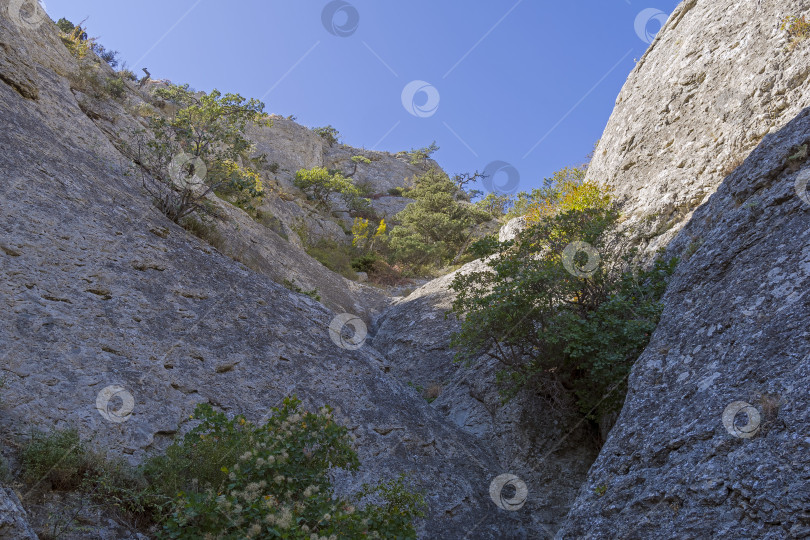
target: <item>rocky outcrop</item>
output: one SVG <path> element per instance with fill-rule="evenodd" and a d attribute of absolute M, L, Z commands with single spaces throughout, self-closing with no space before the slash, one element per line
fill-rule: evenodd
<path fill-rule="evenodd" d="M 309 409 L 329 402 L 354 435 L 363 468 L 357 475 L 339 475 L 338 490 L 406 472 L 426 490 L 430 510 L 418 528 L 424 537 L 531 537 L 537 533 L 531 515 L 498 509 L 489 495 L 491 480 L 502 472 L 495 450 L 451 422 L 408 387 L 386 372 L 390 363 L 368 344 L 354 351 L 329 332 L 336 314 L 308 297 L 292 293 L 265 274 L 234 261 L 167 220 L 153 206 L 135 178 L 123 174 L 123 158 L 110 135 L 83 109 L 66 76 L 75 67 L 49 22 L 34 28 L 21 26 L 0 12 L 0 40 L 25 53 L 26 66 L 4 60 L 2 81 L 27 79 L 37 93 L 25 95 L 13 85 L 0 81 L 0 170 L 4 171 L 0 192 L 0 306 L 6 315 L 0 320 L 0 373 L 5 379 L 0 410 L 0 433 L 4 440 L 23 440 L 33 430 L 73 426 L 100 449 L 136 462 L 148 453 L 160 451 L 175 434 L 187 428 L 188 416 L 198 402 L 208 402 L 231 414 L 240 412 L 257 422 L 286 395 L 297 394 Z M 249 230 L 244 239 L 268 260 L 306 256 Z M 226 217 L 243 232 L 255 224 L 233 207 Z"/>
<path fill-rule="evenodd" d="M 510 220 L 499 230 L 498 237 L 498 241 L 503 242 L 513 240 L 518 236 L 520 232 L 526 228 L 526 218 L 522 216 Z"/>
<path fill-rule="evenodd" d="M 454 350 L 450 348 L 450 337 L 459 327 L 454 315 L 446 315 L 452 304 L 453 294 L 450 285 L 457 273 L 481 271 L 487 267 L 483 261 L 473 261 L 456 272 L 429 282 L 398 302 L 385 312 L 372 345 L 388 359 L 391 374 L 414 389 L 444 417 L 495 451 L 498 460 L 492 466 L 501 473 L 517 475 L 526 485 L 528 493 L 525 505 L 518 513 L 531 516 L 537 537 L 551 537 L 559 527 L 597 453 L 597 442 L 582 421 L 563 412 L 532 392 L 522 392 L 504 405 L 496 376 L 501 367 L 493 358 L 483 356 L 470 363 L 454 361 Z"/>
<path fill-rule="evenodd" d="M 806 283 L 810 272 L 810 198 L 807 194 L 810 129 L 809 42 L 790 47 L 779 23 L 784 16 L 807 12 L 809 2 L 745 2 L 689 0 L 680 5 L 628 80 L 589 169 L 588 178 L 611 184 L 624 200 L 628 225 L 641 232 L 635 238 L 648 252 L 663 246 L 682 260 L 664 298 L 662 320 L 632 372 L 625 405 L 558 536 L 564 538 L 726 537 L 731 538 L 803 538 L 810 535 L 810 490 L 807 387 L 810 374 L 810 342 L 806 325 L 810 312 Z"/>
<path fill-rule="evenodd" d="M 38 537 L 28 522 L 28 517 L 19 500 L 13 490 L 0 486 L 0 538 L 12 540 L 36 540 Z"/>
<path fill-rule="evenodd" d="M 670 248 L 684 258 L 665 296 L 665 311 L 650 343 L 632 371 L 626 403 L 571 512 L 560 538 L 722 537 L 727 538 L 806 538 L 810 532 L 810 436 L 810 400 L 806 390 L 810 384 L 810 296 L 807 285 L 810 274 L 810 199 L 805 190 L 810 174 L 810 107 L 780 131 L 768 137 L 694 214 Z"/>
<path fill-rule="evenodd" d="M 351 228 L 352 220 L 346 212 L 336 213 L 330 220 L 305 202 L 306 198 L 293 184 L 296 172 L 302 169 L 321 167 L 340 170 L 351 177 L 355 184 L 362 187 L 371 198 L 372 207 L 380 217 L 390 220 L 412 200 L 388 194 L 392 189 L 409 186 L 415 176 L 422 174 L 431 166 L 438 166 L 432 159 L 422 164 L 412 164 L 405 158 L 388 153 L 355 148 L 344 144 L 330 144 L 318 134 L 288 118 L 271 114 L 272 125 L 268 127 L 251 127 L 248 138 L 255 144 L 255 155 L 265 155 L 267 161 L 263 169 L 265 175 L 277 189 L 266 197 L 261 210 L 279 222 L 280 230 L 296 244 L 313 243 L 323 240 L 346 243 L 352 240 L 344 231 Z M 351 159 L 355 156 L 361 156 L 371 161 L 355 165 Z"/>
<path fill-rule="evenodd" d="M 807 41 L 792 49 L 787 33 L 779 28 L 784 16 L 805 14 L 810 8 L 810 0 L 781 1 L 684 0 L 680 4 L 628 78 L 590 164 L 586 178 L 611 185 L 618 197 L 625 200 L 626 224 L 636 232 L 636 240 L 650 253 L 668 244 L 699 205 L 707 200 L 727 175 L 758 145 L 764 135 L 777 132 L 810 103 L 810 48 Z"/>

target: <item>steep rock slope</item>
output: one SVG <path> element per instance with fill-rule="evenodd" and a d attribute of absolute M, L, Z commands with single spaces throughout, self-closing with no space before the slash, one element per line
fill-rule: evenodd
<path fill-rule="evenodd" d="M 28 523 L 28 517 L 17 496 L 11 489 L 0 487 L 0 538 L 5 538 L 19 540 L 37 539 L 37 535 Z"/>
<path fill-rule="evenodd" d="M 665 310 L 657 330 L 633 370 L 625 406 L 558 536 L 562 538 L 638 538 L 653 537 L 802 538 L 810 534 L 808 437 L 810 422 L 806 389 L 810 372 L 810 342 L 806 328 L 810 313 L 806 284 L 810 268 L 810 199 L 806 192 L 810 138 L 810 68 L 810 42 L 791 47 L 779 25 L 784 15 L 807 13 L 809 2 L 716 2 L 689 0 L 680 5 L 626 83 L 589 170 L 589 178 L 611 184 L 624 199 L 630 223 L 642 231 L 636 238 L 649 250 L 664 246 L 683 260 L 664 298 Z"/>
<path fill-rule="evenodd" d="M 412 391 L 385 373 L 383 357 L 368 345 L 356 351 L 343 350 L 330 339 L 329 326 L 335 314 L 309 298 L 289 292 L 266 276 L 233 261 L 169 222 L 151 204 L 135 179 L 121 173 L 122 158 L 106 133 L 91 120 L 65 77 L 73 63 L 49 22 L 32 29 L 9 19 L 4 11 L 0 13 L 0 163 L 0 306 L 6 315 L 0 320 L 0 370 L 5 378 L 0 413 L 0 432 L 5 443 L 21 441 L 33 428 L 74 427 L 106 451 L 136 461 L 167 444 L 172 435 L 182 430 L 195 403 L 209 402 L 230 413 L 242 413 L 257 421 L 286 395 L 297 394 L 308 408 L 331 403 L 355 436 L 363 468 L 358 476 L 341 478 L 340 489 L 409 471 L 426 489 L 431 512 L 419 528 L 423 536 L 535 537 L 531 515 L 498 510 L 489 497 L 490 480 L 500 472 L 493 451 L 445 419 Z M 133 399 L 108 404 L 113 411 L 132 406 L 125 422 L 111 422 L 96 410 L 103 388 L 117 385 Z"/>
<path fill-rule="evenodd" d="M 372 207 L 381 217 L 389 219 L 404 208 L 411 200 L 404 197 L 387 195 L 392 188 L 408 186 L 414 177 L 425 172 L 430 166 L 439 166 L 431 160 L 415 165 L 410 163 L 407 157 L 398 157 L 389 153 L 355 148 L 344 144 L 330 144 L 321 136 L 288 118 L 272 115 L 272 127 L 251 127 L 249 137 L 256 147 L 256 155 L 265 154 L 267 161 L 264 172 L 279 189 L 270 193 L 261 209 L 280 220 L 286 235 L 298 244 L 304 241 L 316 242 L 323 239 L 348 243 L 351 239 L 336 220 L 325 219 L 311 207 L 303 202 L 304 196 L 293 184 L 296 172 L 302 169 L 321 167 L 340 170 L 350 175 L 356 185 L 363 186 L 371 197 Z M 346 213 L 336 213 L 346 228 L 351 228 L 351 220 Z M 361 156 L 371 161 L 356 166 L 352 161 L 353 156 Z M 307 238 L 300 238 L 303 226 Z"/>
<path fill-rule="evenodd" d="M 785 16 L 806 14 L 810 8 L 809 0 L 769 0 L 747 1 L 725 0 L 685 0 L 679 5 L 629 77 L 617 99 L 614 110 L 589 166 L 587 178 L 613 186 L 617 195 L 626 200 L 627 223 L 637 229 L 637 240 L 651 252 L 667 244 L 689 217 L 767 133 L 776 132 L 810 103 L 810 48 L 807 41 L 792 49 L 787 32 L 779 28 Z"/>
<path fill-rule="evenodd" d="M 810 108 L 776 134 L 767 136 L 746 162 L 724 181 L 710 200 L 696 211 L 671 248 L 686 255 L 664 298 L 666 308 L 650 344 L 633 369 L 626 403 L 579 496 L 560 537 L 625 538 L 662 537 L 803 538 L 810 534 L 810 401 L 807 390 L 810 380 L 810 296 L 807 285 L 810 274 L 810 197 L 795 184 L 806 186 L 810 173 L 807 151 L 810 146 Z"/>
<path fill-rule="evenodd" d="M 388 304 L 387 297 L 377 289 L 360 284 L 328 271 L 323 265 L 308 255 L 293 229 L 298 224 L 311 233 L 310 241 L 326 238 L 336 241 L 345 241 L 346 233 L 336 220 L 325 218 L 309 205 L 302 193 L 292 194 L 268 186 L 261 223 L 251 218 L 244 212 L 212 195 L 208 198 L 218 217 L 208 223 L 214 230 L 215 244 L 220 252 L 281 283 L 291 284 L 305 291 L 316 291 L 326 306 L 335 311 L 355 314 L 370 323 Z M 45 47 L 26 49 L 32 45 L 23 41 L 14 41 L 14 34 L 3 35 L 4 75 L 9 81 L 24 81 L 39 94 L 39 90 L 32 73 L 31 58 L 46 58 L 55 73 L 69 81 L 69 91 L 58 98 L 73 103 L 83 112 L 82 123 L 91 122 L 97 129 L 92 131 L 76 130 L 76 143 L 97 145 L 96 154 L 103 154 L 109 173 L 120 177 L 136 176 L 125 158 L 115 150 L 127 145 L 134 146 L 134 131 L 147 127 L 142 110 L 154 110 L 149 93 L 129 83 L 122 98 L 112 99 L 108 96 L 97 97 L 91 85 L 77 79 L 78 68 L 74 59 L 55 36 Z M 64 114 L 60 102 L 52 104 L 39 100 L 51 116 L 59 117 Z M 113 76 L 113 70 L 101 62 L 100 78 Z M 285 221 L 275 216 L 275 208 L 283 208 Z M 262 177 L 267 186 L 273 177 L 267 170 Z M 299 155 L 306 156 L 308 146 L 302 145 Z M 142 187 L 134 183 L 130 186 L 136 192 L 141 192 Z M 297 127 L 314 137 L 321 138 L 305 128 Z M 49 115 L 44 120 L 52 124 Z M 39 28 L 50 28 L 49 23 Z M 258 128 L 253 133 L 263 133 Z M 105 140 L 113 144 L 101 144 Z"/>
<path fill-rule="evenodd" d="M 450 335 L 459 328 L 454 316 L 446 316 L 455 295 L 449 287 L 457 273 L 480 271 L 486 266 L 479 260 L 467 264 L 456 272 L 431 281 L 397 302 L 385 312 L 372 344 L 389 360 L 391 373 L 403 383 L 415 387 L 443 416 L 496 451 L 497 465 L 503 473 L 514 474 L 524 481 L 528 490 L 525 506 L 515 513 L 528 514 L 542 526 L 540 537 L 550 537 L 557 530 L 575 497 L 597 452 L 597 441 L 579 418 L 562 412 L 532 392 L 524 391 L 504 405 L 496 379 L 500 367 L 496 361 L 484 355 L 469 364 L 454 362 L 454 350 L 450 348 Z M 511 229 L 504 227 L 505 235 Z"/>

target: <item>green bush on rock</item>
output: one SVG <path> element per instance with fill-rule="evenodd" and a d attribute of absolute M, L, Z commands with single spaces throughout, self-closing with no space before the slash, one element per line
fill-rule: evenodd
<path fill-rule="evenodd" d="M 167 116 L 155 115 L 149 117 L 148 129 L 135 131 L 136 144 L 126 152 L 139 167 L 144 188 L 153 198 L 157 207 L 168 217 L 176 222 L 193 213 L 207 211 L 207 196 L 212 192 L 231 197 L 234 203 L 245 208 L 253 208 L 252 200 L 261 197 L 264 190 L 255 168 L 256 164 L 249 156 L 252 146 L 245 134 L 246 126 L 252 122 L 268 124 L 261 101 L 253 99 L 248 100 L 237 94 L 221 94 L 217 89 L 208 94 L 192 92 L 187 85 L 173 86 L 156 90 L 155 96 L 175 112 Z"/>
<path fill-rule="evenodd" d="M 334 194 L 339 195 L 349 207 L 360 195 L 360 191 L 351 181 L 338 171 L 331 171 L 323 167 L 315 167 L 311 169 L 302 169 L 297 172 L 293 183 L 316 202 L 318 206 L 325 210 L 329 210 L 329 198 Z"/>
<path fill-rule="evenodd" d="M 651 269 L 636 268 L 632 263 L 633 252 L 621 252 L 621 236 L 616 229 L 619 213 L 615 204 L 593 184 L 578 179 L 562 183 L 541 198 L 530 218 L 530 225 L 516 240 L 500 244 L 485 270 L 456 276 L 451 287 L 457 294 L 452 310 L 461 320 L 461 328 L 453 337 L 453 345 L 458 347 L 458 359 L 471 359 L 485 353 L 498 360 L 503 368 L 499 376 L 503 392 L 508 398 L 524 388 L 532 388 L 558 404 L 564 403 L 566 395 L 574 397 L 581 413 L 592 419 L 620 409 L 626 390 L 626 378 L 634 362 L 644 349 L 659 319 L 661 308 L 660 299 L 677 260 L 658 260 Z M 477 245 L 482 254 L 494 251 L 490 240 Z"/>
<path fill-rule="evenodd" d="M 287 398 L 264 426 L 255 426 L 240 416 L 230 419 L 206 405 L 198 406 L 194 418 L 202 422 L 167 450 L 166 457 L 153 460 L 146 473 L 166 491 L 178 492 L 173 511 L 165 523 L 164 533 L 167 538 L 280 538 L 341 537 L 415 538 L 413 518 L 421 514 L 425 502 L 421 495 L 410 493 L 403 478 L 377 486 L 367 486 L 352 500 L 335 496 L 327 474 L 332 466 L 356 471 L 360 463 L 351 445 L 347 429 L 335 423 L 330 409 L 325 407 L 317 414 L 299 411 L 300 401 Z M 362 504 L 369 497 L 381 500 L 381 504 Z"/>
<path fill-rule="evenodd" d="M 474 206 L 460 201 L 461 191 L 443 171 L 432 169 L 423 175 L 416 178 L 414 187 L 404 193 L 408 197 L 415 200 L 395 216 L 399 224 L 390 232 L 390 244 L 393 260 L 417 269 L 428 266 L 440 266 L 451 262 L 462 253 L 472 235 L 471 227 L 491 219 L 490 214 Z"/>
<path fill-rule="evenodd" d="M 230 418 L 206 404 L 198 405 L 192 417 L 198 424 L 168 447 L 165 454 L 150 458 L 137 469 L 96 452 L 73 430 L 56 430 L 49 433 L 35 433 L 22 450 L 23 478 L 32 488 L 39 486 L 75 491 L 108 508 L 114 508 L 143 529 L 159 527 L 158 537 L 170 539 L 224 538 L 229 539 L 258 538 L 310 539 L 313 535 L 319 538 L 416 538 L 413 520 L 424 515 L 425 499 L 403 475 L 375 485 L 363 485 L 354 496 L 336 497 L 328 475 L 332 468 L 356 471 L 360 464 L 346 428 L 336 423 L 328 406 L 315 413 L 303 412 L 296 398 L 286 398 L 280 408 L 273 408 L 265 425 L 254 425 L 241 416 Z"/>

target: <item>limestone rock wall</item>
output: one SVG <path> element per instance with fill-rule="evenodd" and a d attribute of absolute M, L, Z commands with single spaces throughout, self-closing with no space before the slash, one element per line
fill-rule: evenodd
<path fill-rule="evenodd" d="M 626 403 L 569 516 L 560 538 L 643 538 L 652 537 L 805 538 L 810 532 L 810 437 L 810 401 L 807 390 L 810 379 L 810 296 L 807 285 L 810 274 L 810 196 L 797 194 L 797 179 L 806 186 L 810 173 L 807 151 L 810 140 L 810 107 L 780 131 L 769 136 L 693 215 L 671 247 L 685 256 L 664 298 L 665 310 L 650 343 L 632 371 Z"/>
<path fill-rule="evenodd" d="M 803 538 L 809 535 L 810 474 L 807 391 L 810 363 L 808 275 L 810 268 L 810 199 L 806 191 L 810 134 L 810 41 L 790 47 L 779 23 L 784 16 L 806 14 L 810 3 L 773 1 L 749 2 L 689 0 L 681 3 L 626 83 L 590 167 L 587 177 L 612 185 L 624 200 L 629 224 L 641 231 L 635 238 L 649 253 L 662 246 L 683 259 L 664 298 L 665 311 L 647 349 L 634 367 L 624 408 L 591 470 L 558 538 L 722 537 L 727 538 Z"/>
<path fill-rule="evenodd" d="M 590 164 L 586 178 L 613 186 L 617 197 L 626 200 L 627 224 L 638 230 L 637 239 L 649 253 L 667 244 L 700 204 L 706 201 L 728 174 L 758 145 L 764 135 L 778 131 L 810 103 L 810 47 L 806 41 L 791 50 L 786 32 L 779 29 L 784 16 L 806 14 L 810 8 L 809 0 L 685 0 L 678 6 L 645 55 L 641 58 L 618 96 L 615 107 Z"/>
<path fill-rule="evenodd" d="M 141 190 L 137 179 L 127 175 L 107 121 L 139 123 L 119 109 L 104 121 L 91 112 L 105 104 L 83 103 L 66 78 L 76 66 L 48 22 L 38 27 L 21 26 L 0 10 L 0 271 L 0 373 L 5 379 L 0 408 L 0 441 L 18 445 L 34 429 L 75 427 L 101 449 L 135 462 L 167 445 L 175 434 L 187 428 L 188 416 L 198 402 L 209 402 L 227 412 L 259 420 L 286 395 L 297 394 L 309 409 L 329 402 L 354 435 L 363 468 L 357 475 L 339 478 L 339 491 L 406 472 L 425 488 L 430 508 L 428 517 L 418 525 L 422 537 L 534 537 L 530 515 L 498 510 L 489 496 L 490 481 L 500 472 L 495 451 L 445 418 L 409 388 L 386 373 L 386 359 L 368 344 L 356 351 L 340 347 L 330 337 L 329 326 L 336 314 L 308 297 L 292 293 L 271 279 L 272 271 L 251 270 L 166 220 Z M 227 242 L 264 257 L 264 265 L 298 257 L 298 275 L 312 276 L 305 254 L 267 233 L 255 232 L 258 225 L 232 207 L 226 217 L 236 233 Z M 342 293 L 368 307 L 344 282 L 337 281 Z M 130 398 L 104 403 L 113 394 Z M 354 307 L 336 300 L 337 307 Z"/>
<path fill-rule="evenodd" d="M 372 206 L 379 215 L 389 221 L 412 200 L 408 198 L 388 195 L 392 188 L 409 186 L 416 175 L 423 174 L 430 166 L 439 166 L 431 160 L 415 165 L 410 163 L 406 157 L 398 157 L 390 153 L 360 149 L 337 143 L 331 146 L 318 134 L 288 118 L 272 115 L 272 127 L 252 127 L 249 131 L 249 137 L 256 147 L 256 155 L 266 154 L 267 164 L 264 168 L 264 175 L 278 188 L 266 198 L 261 210 L 278 220 L 285 235 L 300 246 L 303 242 L 316 243 L 321 240 L 341 242 L 351 242 L 351 237 L 344 232 L 351 229 L 352 219 L 344 212 L 337 213 L 330 219 L 324 217 L 305 201 L 306 197 L 293 184 L 296 172 L 301 169 L 319 167 L 340 170 L 351 177 L 355 184 L 364 187 L 372 199 Z M 368 164 L 359 164 L 356 168 L 351 160 L 352 156 L 362 156 L 372 161 Z"/>
<path fill-rule="evenodd" d="M 531 517 L 537 537 L 550 538 L 559 527 L 597 453 L 597 441 L 578 417 L 565 415 L 532 392 L 525 391 L 503 405 L 496 377 L 501 367 L 491 358 L 482 355 L 469 365 L 454 361 L 454 350 L 450 348 L 450 337 L 459 327 L 454 316 L 445 317 L 454 299 L 450 285 L 457 273 L 480 271 L 486 267 L 481 260 L 467 264 L 456 272 L 431 281 L 397 302 L 385 312 L 372 345 L 388 359 L 391 374 L 431 404 L 439 414 L 495 451 L 497 459 L 492 468 L 518 476 L 527 485 L 528 493 L 525 506 L 518 512 Z"/>
<path fill-rule="evenodd" d="M 15 492 L 8 488 L 0 486 L 0 538 L 4 538 L 18 540 L 36 540 L 38 537 L 28 522 L 28 516 Z"/>

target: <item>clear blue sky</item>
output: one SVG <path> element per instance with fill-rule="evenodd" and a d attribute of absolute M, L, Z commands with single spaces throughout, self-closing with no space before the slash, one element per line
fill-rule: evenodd
<path fill-rule="evenodd" d="M 441 149 L 433 156 L 450 174 L 483 169 L 494 160 L 510 163 L 521 174 L 518 189 L 530 190 L 561 167 L 581 163 L 600 137 L 624 80 L 649 45 L 644 38 L 660 29 L 661 11 L 668 15 L 679 2 L 669 0 L 573 0 L 558 2 L 535 0 L 494 0 L 487 2 L 419 0 L 408 1 L 352 0 L 341 5 L 324 0 L 175 0 L 124 2 L 93 0 L 45 0 L 46 9 L 54 21 L 63 16 L 77 23 L 87 17 L 88 32 L 109 49 L 118 50 L 140 76 L 142 67 L 148 67 L 154 78 L 165 78 L 206 91 L 215 88 L 264 99 L 268 113 L 295 115 L 300 123 L 312 127 L 331 124 L 341 132 L 343 142 L 354 146 L 394 151 L 426 146 L 435 140 Z M 403 105 L 402 91 L 414 80 L 430 83 L 432 96 L 423 91 L 407 102 L 414 114 Z M 322 20 L 325 7 L 339 8 L 331 18 L 330 33 Z M 650 23 L 637 29 L 638 16 Z M 426 102 L 438 98 L 438 108 Z"/>

